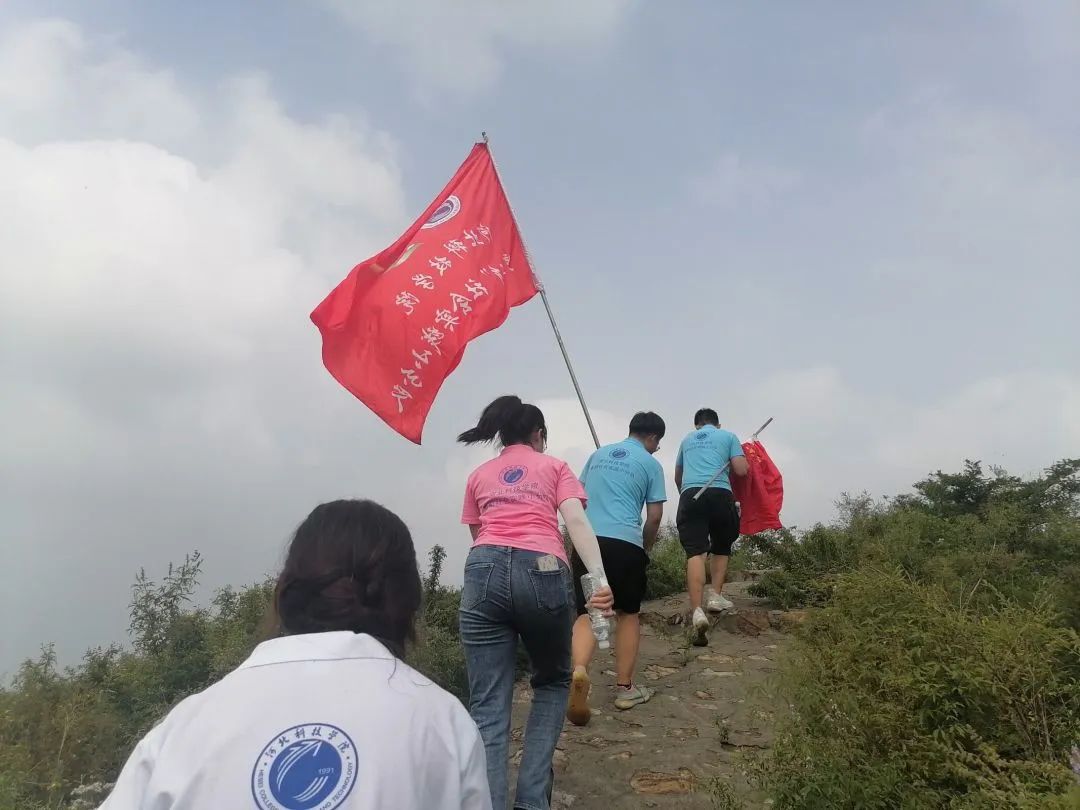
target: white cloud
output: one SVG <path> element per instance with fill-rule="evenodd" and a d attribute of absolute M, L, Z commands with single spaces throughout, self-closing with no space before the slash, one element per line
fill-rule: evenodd
<path fill-rule="evenodd" d="M 760 208 L 796 187 L 800 178 L 797 172 L 777 165 L 748 158 L 732 151 L 727 151 L 718 157 L 711 167 L 701 175 L 692 179 L 690 184 L 692 193 L 700 201 L 729 209 L 735 209 L 743 207 Z"/>
<path fill-rule="evenodd" d="M 734 396 L 730 408 L 739 413 L 755 412 L 776 419 L 761 439 L 784 474 L 786 494 L 785 523 L 804 526 L 829 517 L 831 505 L 841 492 L 869 492 L 877 497 L 907 492 L 912 484 L 936 469 L 956 470 L 965 458 L 1003 466 L 1015 474 L 1032 475 L 1060 458 L 1080 456 L 1080 375 L 1057 372 L 1014 372 L 962 385 L 943 396 L 914 404 L 904 387 L 888 393 L 868 394 L 834 368 L 826 366 L 773 374 Z"/>
<path fill-rule="evenodd" d="M 3 321 L 32 350 L 64 341 L 73 355 L 98 348 L 85 342 L 103 336 L 112 352 L 162 358 L 160 354 L 247 363 L 260 349 L 260 330 L 281 331 L 284 312 L 294 321 L 297 304 L 313 304 L 326 291 L 326 272 L 342 271 L 341 258 L 374 250 L 403 218 L 403 197 L 389 139 L 336 117 L 313 125 L 292 120 L 278 105 L 261 77 L 232 80 L 222 91 L 222 105 L 230 113 L 217 123 L 174 90 L 144 97 L 146 78 L 158 75 L 125 58 L 126 72 L 117 69 L 84 96 L 84 107 L 112 114 L 96 102 L 106 98 L 113 107 L 138 106 L 149 120 L 157 118 L 156 98 L 168 109 L 184 105 L 225 155 L 219 162 L 202 161 L 140 139 L 37 139 L 35 123 L 52 115 L 47 108 L 25 128 L 33 134 L 0 140 L 0 163 L 5 181 L 0 207 L 5 223 Z M 70 25 L 49 22 L 10 32 L 0 63 L 13 69 L 25 61 L 65 66 L 66 75 L 44 70 L 47 85 L 77 85 L 81 77 L 117 60 L 80 62 L 88 52 L 81 34 Z M 0 73 L 1 88 L 17 84 L 13 77 Z M 310 261 L 333 253 L 334 264 L 324 265 Z M 67 124 L 67 130 L 81 134 L 82 124 Z"/>
<path fill-rule="evenodd" d="M 1014 110 L 970 105 L 946 88 L 929 88 L 869 115 L 862 128 L 862 145 L 878 164 L 893 188 L 889 213 L 897 233 L 913 234 L 906 252 L 932 274 L 943 275 L 943 267 L 954 281 L 983 278 L 988 271 L 1018 272 L 1028 284 L 1038 278 L 1063 281 L 1074 276 L 1077 245 L 1074 213 L 1080 206 L 1080 159 L 1072 142 L 1054 137 L 1052 128 L 1042 127 L 1031 117 Z"/>
<path fill-rule="evenodd" d="M 0 133 L 16 133 L 28 139 L 45 139 L 77 130 L 83 139 L 119 137 L 128 140 L 145 139 L 170 144 L 193 138 L 200 126 L 199 102 L 181 89 L 175 77 L 167 70 L 151 68 L 131 52 L 88 40 L 81 28 L 66 20 L 46 19 L 9 27 L 0 37 Z"/>
<path fill-rule="evenodd" d="M 1031 474 L 1061 457 L 1080 452 L 1080 376 L 1063 373 L 1019 372 L 977 381 L 962 387 L 938 402 L 910 409 L 903 420 L 886 432 L 876 443 L 876 457 L 889 468 L 917 474 L 928 467 L 949 469 L 957 465 L 959 459 L 971 458 L 1002 466 L 1017 474 Z"/>
<path fill-rule="evenodd" d="M 142 564 L 155 571 L 196 547 L 208 553 L 207 582 L 247 582 L 274 568 L 290 526 L 317 502 L 340 496 L 374 496 L 407 518 L 422 552 L 438 541 L 450 551 L 446 577 L 457 579 L 468 536 L 457 524 L 464 475 L 490 451 L 449 448 L 451 431 L 464 428 L 461 401 L 530 385 L 548 416 L 553 451 L 578 468 L 591 448 L 576 400 L 550 399 L 544 374 L 521 376 L 518 356 L 477 349 L 433 413 L 438 441 L 417 449 L 395 437 L 338 387 L 320 366 L 318 337 L 306 314 L 349 267 L 396 237 L 407 220 L 393 139 L 356 117 L 300 120 L 283 107 L 264 76 L 243 74 L 199 90 L 147 59 L 58 20 L 7 28 L 0 41 L 0 303 L 0 431 L 0 506 L 11 551 L 5 561 L 11 580 L 0 607 L 21 621 L 0 639 L 0 672 L 49 638 L 70 656 L 86 645 L 115 640 L 123 627 L 130 575 Z M 603 441 L 626 435 L 625 396 L 631 391 L 670 420 L 660 458 L 669 471 L 693 403 L 707 390 L 729 425 L 744 434 L 774 415 L 764 440 L 787 477 L 789 524 L 829 518 L 831 501 L 843 490 L 895 493 L 938 466 L 953 470 L 966 455 L 1028 474 L 1059 457 L 1080 454 L 1080 379 L 1051 354 L 1077 342 L 1075 321 L 1056 317 L 1039 337 L 1037 362 L 1024 371 L 1010 358 L 992 373 L 967 369 L 966 357 L 990 357 L 1017 345 L 1075 290 L 1075 211 L 1080 209 L 1080 176 L 1075 148 L 1027 117 L 969 106 L 940 92 L 886 108 L 864 128 L 859 176 L 845 186 L 839 166 L 826 205 L 814 200 L 807 275 L 836 302 L 809 301 L 813 318 L 795 318 L 805 289 L 773 267 L 745 277 L 777 279 L 757 300 L 751 360 L 732 349 L 739 386 L 691 376 L 667 341 L 639 361 L 646 383 L 612 375 L 592 404 Z M 490 5 L 354 3 L 345 13 L 429 86 L 473 90 L 493 80 L 510 48 L 587 52 L 619 26 L 625 3 Z M 729 151 L 696 188 L 720 207 L 778 208 L 809 187 L 801 170 Z M 847 285 L 886 276 L 905 284 L 924 276 L 928 289 L 898 304 L 902 317 L 861 334 L 845 322 L 818 324 L 877 301 L 850 295 Z M 795 341 L 805 337 L 822 352 L 820 365 L 774 372 Z M 889 363 L 924 356 L 934 384 Z M 858 339 L 866 352 L 834 361 L 828 353 Z M 962 285 L 934 311 L 931 285 Z M 811 276 L 812 268 L 836 258 L 831 275 Z M 1010 300 L 986 318 L 991 294 Z M 65 598 L 34 601 L 42 589 Z M 523 312 L 506 329 L 530 322 Z"/>
<path fill-rule="evenodd" d="M 282 109 L 262 76 L 238 76 L 202 96 L 132 54 L 92 40 L 70 22 L 46 21 L 11 27 L 0 42 L 0 281 L 3 459 L 0 463 L 4 511 L 15 544 L 9 568 L 22 583 L 49 582 L 69 597 L 27 615 L 17 607 L 30 593 L 6 588 L 3 610 L 27 616 L 0 647 L 0 670 L 50 637 L 78 646 L 115 637 L 132 571 L 234 538 L 214 553 L 216 576 L 249 580 L 272 567 L 283 531 L 318 499 L 315 488 L 340 494 L 365 488 L 340 483 L 355 475 L 348 452 L 327 457 L 335 417 L 350 404 L 320 367 L 318 338 L 306 315 L 350 266 L 394 237 L 406 218 L 393 141 L 361 121 L 332 117 L 314 122 L 299 121 Z M 70 630 L 58 612 L 74 602 L 96 606 Z M 258 549 L 264 518 L 275 514 L 269 551 Z M 247 519 L 248 528 L 225 529 Z M 92 580 L 81 572 L 102 569 Z"/>
<path fill-rule="evenodd" d="M 503 2 L 496 0 L 458 0 L 449 3 L 438 0 L 319 0 L 383 49 L 393 60 L 410 71 L 421 87 L 467 93 L 490 87 L 497 79 L 507 54 L 524 49 L 553 52 L 564 58 L 569 53 L 587 54 L 605 46 L 633 5 L 633 0 L 549 0 L 541 3 Z"/>

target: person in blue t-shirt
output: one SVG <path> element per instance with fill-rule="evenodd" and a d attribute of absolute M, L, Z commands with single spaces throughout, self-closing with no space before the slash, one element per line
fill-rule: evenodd
<path fill-rule="evenodd" d="M 721 595 L 733 543 L 738 539 L 740 520 L 731 488 L 729 473 L 744 477 L 750 469 L 735 433 L 720 429 L 718 414 L 713 409 L 703 408 L 694 415 L 695 430 L 682 441 L 676 460 L 675 483 L 681 494 L 676 521 L 681 544 L 687 556 L 687 582 L 692 612 L 692 642 L 697 646 L 707 645 L 710 623 L 702 605 L 705 600 L 706 556 L 711 554 L 711 590 L 705 603 L 709 611 L 718 612 L 732 608 L 733 604 Z M 696 500 L 695 495 L 707 484 L 709 488 Z M 714 474 L 723 469 L 714 481 Z"/>
<path fill-rule="evenodd" d="M 615 706 L 622 711 L 647 702 L 654 693 L 633 681 L 640 636 L 639 609 L 646 590 L 648 553 L 657 538 L 666 498 L 664 473 L 661 465 L 653 456 L 666 432 L 664 420 L 654 412 L 636 414 L 631 421 L 627 440 L 598 449 L 588 460 L 580 476 L 587 495 L 587 516 L 597 536 L 608 581 L 614 595 L 617 623 L 615 635 L 616 685 Z M 573 658 L 574 670 L 567 716 L 575 725 L 584 725 L 590 720 L 588 667 L 595 649 L 595 639 L 586 609 L 580 578 L 587 570 L 575 554 L 572 561 L 579 616 L 573 630 Z M 643 507 L 647 513 L 642 525 Z"/>

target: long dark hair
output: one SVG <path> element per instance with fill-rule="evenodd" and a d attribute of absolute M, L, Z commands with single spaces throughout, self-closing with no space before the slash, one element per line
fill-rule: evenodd
<path fill-rule="evenodd" d="M 543 413 L 535 405 L 523 403 L 519 397 L 510 395 L 497 398 L 484 409 L 476 426 L 460 434 L 457 441 L 466 444 L 473 444 L 492 441 L 497 436 L 503 446 L 528 443 L 535 432 L 539 430 L 542 438 L 546 441 L 547 429 Z"/>
<path fill-rule="evenodd" d="M 403 657 L 406 643 L 414 640 L 414 621 L 421 602 L 422 589 L 413 542 L 408 528 L 397 515 L 378 504 L 365 500 L 341 500 L 318 505 L 297 529 L 276 586 L 274 604 L 280 633 L 289 635 L 347 630 L 376 637 L 399 658 Z"/>

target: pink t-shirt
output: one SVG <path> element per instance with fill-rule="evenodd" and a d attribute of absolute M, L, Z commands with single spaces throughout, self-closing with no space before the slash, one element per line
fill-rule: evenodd
<path fill-rule="evenodd" d="M 565 462 L 537 451 L 526 445 L 514 445 L 504 449 L 498 457 L 481 465 L 470 475 L 466 487 L 462 517 L 462 524 L 481 526 L 474 545 L 498 545 L 555 555 L 568 562 L 558 520 L 558 508 L 564 501 L 575 498 L 586 501 L 585 489 Z"/>

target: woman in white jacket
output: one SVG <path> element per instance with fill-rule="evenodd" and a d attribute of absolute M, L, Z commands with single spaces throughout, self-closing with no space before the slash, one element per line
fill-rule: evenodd
<path fill-rule="evenodd" d="M 318 506 L 297 530 L 274 594 L 281 636 L 261 644 L 244 664 L 213 686 L 181 703 L 138 744 L 102 810 L 213 810 L 247 808 L 262 810 L 429 810 L 436 808 L 490 809 L 483 744 L 477 729 L 460 702 L 401 661 L 421 599 L 421 585 L 411 533 L 397 515 L 370 501 L 339 501 Z"/>

